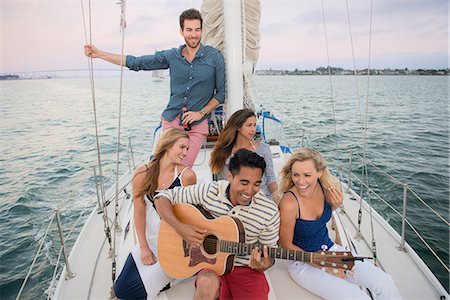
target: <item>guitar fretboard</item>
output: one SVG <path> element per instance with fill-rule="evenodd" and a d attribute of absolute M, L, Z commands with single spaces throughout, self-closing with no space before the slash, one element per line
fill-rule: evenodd
<path fill-rule="evenodd" d="M 274 258 L 306 262 L 312 262 L 314 253 L 292 250 L 281 248 L 268 247 L 268 251 L 269 257 Z M 250 255 L 253 249 L 257 247 L 262 251 L 264 245 L 258 244 L 247 244 L 238 242 L 226 241 L 219 241 L 219 248 L 221 252 L 232 253 L 238 255 Z"/>

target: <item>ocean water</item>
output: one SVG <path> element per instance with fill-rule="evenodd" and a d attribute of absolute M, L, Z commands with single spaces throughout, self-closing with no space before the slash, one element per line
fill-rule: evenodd
<path fill-rule="evenodd" d="M 42 239 L 55 207 L 60 209 L 65 235 L 73 230 L 67 241 L 70 249 L 87 216 L 96 203 L 93 169 L 97 162 L 92 98 L 88 78 L 9 81 L 1 81 L 0 123 L 0 228 L 2 233 L 0 243 L 0 298 L 14 299 L 39 246 L 43 241 L 43 249 L 24 292 L 24 298 L 45 299 L 58 254 L 59 239 L 55 225 L 50 228 L 48 238 Z M 349 152 L 362 153 L 362 136 L 360 126 L 365 117 L 365 100 L 369 100 L 367 126 L 367 157 L 378 169 L 369 167 L 369 184 L 400 212 L 402 205 L 402 186 L 387 179 L 385 172 L 406 183 L 429 205 L 448 221 L 449 217 L 449 77 L 405 76 L 375 76 L 370 78 L 369 93 L 367 98 L 367 78 L 358 78 L 360 110 L 355 92 L 355 78 L 350 76 L 332 76 L 333 98 L 330 94 L 330 79 L 326 76 L 288 76 L 284 77 L 258 76 L 253 83 L 256 105 L 263 105 L 284 121 L 289 145 L 294 149 L 306 145 L 322 151 L 332 167 L 346 181 Z M 131 137 L 136 159 L 149 153 L 153 130 L 159 122 L 159 115 L 167 103 L 170 82 L 153 82 L 149 76 L 125 78 L 122 111 L 121 151 Z M 113 184 L 115 177 L 119 78 L 97 78 L 95 82 L 96 109 L 103 165 L 107 188 Z M 408 215 L 410 220 L 448 265 L 449 261 L 449 229 L 409 193 Z M 448 274 L 414 238 L 413 232 L 407 231 L 407 238 L 448 289 Z M 382 203 L 372 198 L 373 205 L 396 229 L 400 229 L 400 219 Z M 361 173 L 361 162 L 353 155 L 353 172 Z M 121 163 L 121 173 L 127 168 L 127 163 Z M 359 191 L 359 185 L 353 181 L 354 190 Z M 120 155 L 125 159 L 126 155 L 123 150 Z M 72 225 L 79 219 L 78 225 Z"/>

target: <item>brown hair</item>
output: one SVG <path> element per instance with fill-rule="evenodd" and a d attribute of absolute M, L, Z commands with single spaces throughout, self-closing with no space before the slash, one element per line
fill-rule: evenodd
<path fill-rule="evenodd" d="M 200 20 L 200 26 L 202 29 L 203 20 L 200 12 L 196 9 L 191 8 L 193 9 L 188 9 L 182 12 L 179 18 L 180 26 L 181 29 L 184 30 L 184 22 L 186 19 L 189 20 Z"/>
<path fill-rule="evenodd" d="M 212 152 L 211 151 L 210 165 L 212 173 L 215 174 L 220 173 L 223 169 L 224 166 L 227 159 L 231 154 L 233 148 L 236 141 L 238 131 L 249 117 L 256 117 L 255 113 L 249 109 L 241 109 L 232 114 L 220 134 Z"/>
<path fill-rule="evenodd" d="M 280 173 L 281 177 L 280 186 L 279 190 L 282 192 L 285 192 L 291 189 L 294 184 L 292 181 L 292 165 L 296 162 L 300 162 L 308 160 L 312 160 L 314 164 L 317 171 L 323 171 L 322 176 L 318 179 L 322 185 L 324 189 L 326 189 L 331 186 L 340 187 L 339 180 L 330 173 L 325 160 L 318 151 L 308 148 L 303 148 L 296 151 L 291 155 L 289 159 L 283 167 Z"/>
<path fill-rule="evenodd" d="M 135 193 L 137 197 L 141 197 L 142 195 L 147 194 L 153 197 L 158 185 L 158 179 L 160 171 L 160 162 L 162 158 L 171 147 L 181 138 L 188 138 L 189 140 L 189 135 L 183 130 L 171 128 L 164 131 L 158 143 L 152 158 L 147 164 L 147 169 L 142 172 L 146 172 L 144 180 L 142 185 Z"/>

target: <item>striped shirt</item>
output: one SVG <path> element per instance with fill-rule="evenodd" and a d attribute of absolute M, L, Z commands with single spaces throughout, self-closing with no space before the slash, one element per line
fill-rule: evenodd
<path fill-rule="evenodd" d="M 226 192 L 229 182 L 221 180 L 213 182 L 194 185 L 183 187 L 177 187 L 171 190 L 165 190 L 156 195 L 155 199 L 162 196 L 170 200 L 172 204 L 185 203 L 202 206 L 205 209 L 215 218 L 226 215 L 233 217 L 237 217 L 243 224 L 245 231 L 245 242 L 248 244 L 259 243 L 270 246 L 276 247 L 279 236 L 280 217 L 278 208 L 274 201 L 268 198 L 260 192 L 254 196 L 252 201 L 249 206 L 239 205 L 234 206 L 227 197 Z M 236 256 L 234 261 L 236 266 L 248 266 L 250 261 L 250 255 L 245 256 Z"/>

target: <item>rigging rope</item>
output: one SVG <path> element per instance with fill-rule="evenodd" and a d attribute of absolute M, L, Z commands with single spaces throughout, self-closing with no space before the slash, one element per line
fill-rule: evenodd
<path fill-rule="evenodd" d="M 371 202 L 369 179 L 366 153 L 367 147 L 367 136 L 368 114 L 370 71 L 371 48 L 372 26 L 373 5 L 373 1 L 371 0 L 369 30 L 369 46 L 367 76 L 367 85 L 364 122 L 363 120 L 361 110 L 359 86 L 356 69 L 355 57 L 353 43 L 353 38 L 351 28 L 350 15 L 349 11 L 348 0 L 346 0 L 347 17 L 352 53 L 356 93 L 358 114 L 360 121 L 362 152 L 363 152 L 362 157 L 363 163 L 361 172 L 360 199 L 360 205 L 358 213 L 358 220 L 357 237 L 361 236 L 362 212 L 362 201 L 365 185 L 367 189 L 367 196 L 369 205 L 370 221 L 372 244 L 372 252 L 375 264 L 377 264 L 376 242 L 374 234 L 373 219 L 372 200 Z"/>
<path fill-rule="evenodd" d="M 126 0 L 122 0 L 118 3 L 121 7 L 121 16 L 120 27 L 122 35 L 121 35 L 120 76 L 119 99 L 118 129 L 117 136 L 117 145 L 116 168 L 115 195 L 115 208 L 114 231 L 114 236 L 112 256 L 113 260 L 113 271 L 112 278 L 113 282 L 115 281 L 116 269 L 115 270 L 116 264 L 116 252 L 115 254 L 116 248 L 117 233 L 121 231 L 120 226 L 118 223 L 119 205 L 119 175 L 120 149 L 121 127 L 122 107 L 123 75 L 124 65 L 123 67 L 124 48 L 125 34 L 126 22 L 125 18 L 126 10 Z"/>
<path fill-rule="evenodd" d="M 368 107 L 369 99 L 370 76 L 371 50 L 372 26 L 373 4 L 373 0 L 371 0 L 370 14 L 369 29 L 369 40 L 367 78 L 367 85 L 366 96 L 364 124 L 362 131 L 363 132 L 362 136 L 363 152 L 362 150 L 363 161 L 362 176 L 363 182 L 365 178 L 368 189 L 370 189 L 369 180 L 366 151 L 367 147 Z M 375 265 L 377 264 L 377 260 L 376 243 L 374 234 L 373 221 L 373 216 L 372 201 L 369 193 L 367 193 L 367 196 L 369 204 L 370 219 L 372 242 L 372 251 L 374 258 Z M 359 221 L 358 228 L 358 232 L 360 232 L 361 223 Z M 361 186 L 361 198 L 362 196 L 362 184 Z M 362 198 L 361 200 L 360 206 L 362 206 Z"/>
<path fill-rule="evenodd" d="M 362 140 L 361 141 L 362 145 L 364 142 L 363 138 L 364 134 L 364 125 L 362 117 L 361 107 L 360 100 L 360 95 L 358 78 L 356 68 L 356 63 L 354 49 L 353 37 L 351 27 L 350 14 L 349 10 L 348 1 L 346 0 L 347 21 L 348 21 L 349 34 L 352 53 L 353 69 L 355 83 L 356 93 L 357 111 L 359 119 Z M 364 178 L 363 174 L 361 175 L 360 196 L 359 202 L 360 206 L 358 212 L 358 226 L 356 236 L 359 237 L 361 236 L 360 230 L 362 219 L 362 199 L 364 182 Z M 362 166 L 364 171 L 366 161 Z"/>
<path fill-rule="evenodd" d="M 339 150 L 337 139 L 337 124 L 336 119 L 334 99 L 333 84 L 332 84 L 330 59 L 329 55 L 328 38 L 325 13 L 324 4 L 323 0 L 322 1 L 322 13 L 324 29 L 326 48 L 327 58 L 328 70 L 328 74 L 330 90 L 330 96 L 332 111 L 332 115 L 334 131 L 334 138 L 335 150 L 336 156 Z M 339 179 L 335 179 L 330 177 L 330 181 L 326 183 L 327 185 L 340 186 Z M 336 164 L 338 176 L 342 172 L 340 164 Z M 342 209 L 344 209 L 343 206 L 342 204 Z"/>
<path fill-rule="evenodd" d="M 356 92 L 358 113 L 360 117 L 361 131 L 361 135 L 363 150 L 362 182 L 365 180 L 367 187 L 369 187 L 369 181 L 366 155 L 367 143 L 368 106 L 369 100 L 369 87 L 370 69 L 371 47 L 372 25 L 372 21 L 373 1 L 371 0 L 370 17 L 369 48 L 367 88 L 364 125 L 361 116 L 362 116 L 360 108 L 359 97 L 359 87 L 356 74 L 356 67 L 351 27 L 348 4 L 348 1 L 346 0 L 347 15 L 352 53 L 354 71 L 356 83 Z M 330 88 L 330 95 L 334 125 L 335 144 L 336 152 L 338 151 L 337 134 L 334 100 L 333 95 L 333 88 L 331 76 L 331 70 L 329 54 L 328 40 L 326 22 L 324 4 L 323 0 L 322 1 L 322 12 L 324 29 L 326 46 L 328 69 L 328 73 Z M 367 195 L 369 204 L 370 220 L 372 240 L 372 251 L 374 258 L 376 264 L 377 262 L 376 247 L 376 243 L 374 235 L 373 221 L 372 204 L 369 192 Z M 357 236 L 360 236 L 360 231 L 362 215 L 363 184 L 361 184 L 360 193 L 360 206 L 358 214 L 358 223 Z M 340 164 L 338 164 L 338 173 L 340 168 Z"/>
<path fill-rule="evenodd" d="M 102 255 L 100 255 L 103 250 L 104 244 L 105 246 L 106 239 L 104 239 L 102 244 L 100 248 L 99 249 L 95 263 L 93 268 L 92 271 L 91 279 L 89 284 L 88 293 L 87 299 L 91 299 L 92 290 L 93 286 L 93 283 L 95 276 L 99 260 L 101 256 Z"/>
<path fill-rule="evenodd" d="M 95 88 L 93 64 L 93 59 L 88 57 L 88 65 L 90 82 L 93 106 L 95 129 L 96 138 L 97 154 L 99 170 L 99 174 L 102 179 L 101 184 L 102 196 L 104 196 L 103 174 L 101 158 L 100 145 L 98 135 L 98 127 L 96 107 Z M 81 0 L 81 5 L 83 21 L 83 25 L 85 38 L 85 43 L 88 44 L 88 40 L 86 26 L 85 14 L 84 9 L 83 0 Z M 92 44 L 92 23 L 91 14 L 91 1 L 89 0 L 89 44 Z"/>
<path fill-rule="evenodd" d="M 361 132 L 363 129 L 363 123 L 361 110 L 360 103 L 360 94 L 358 78 L 356 68 L 356 63 L 354 50 L 354 46 L 352 33 L 351 26 L 350 16 L 348 4 L 348 0 L 346 0 L 346 4 L 347 16 L 348 25 L 350 40 L 352 56 L 353 66 L 353 71 L 355 82 L 356 94 L 357 106 L 358 114 L 360 122 L 360 126 Z"/>
<path fill-rule="evenodd" d="M 100 180 L 95 185 L 99 185 L 102 202 L 102 207 L 101 207 L 104 224 L 104 228 L 105 234 L 108 238 L 110 250 L 111 252 L 112 244 L 110 232 L 110 227 L 108 215 L 106 207 L 106 203 L 104 185 L 104 180 L 101 157 L 98 129 L 97 115 L 96 104 L 95 89 L 94 80 L 94 75 L 93 58 L 87 57 L 88 61 L 88 65 L 90 81 L 93 109 L 95 129 L 96 145 L 98 165 L 99 169 L 99 174 Z M 88 0 L 89 6 L 89 43 L 88 42 L 87 32 L 86 27 L 86 21 L 84 9 L 83 0 L 81 0 L 81 5 L 84 31 L 85 35 L 85 43 L 87 44 L 92 44 L 92 23 L 91 2 L 92 1 Z"/>
<path fill-rule="evenodd" d="M 322 12 L 324 29 L 325 39 L 327 57 L 328 73 L 329 82 L 330 88 L 330 95 L 332 110 L 332 115 L 334 127 L 334 136 L 336 154 L 338 151 L 337 134 L 337 130 L 335 112 L 334 97 L 332 81 L 331 74 L 331 69 L 329 53 L 328 39 L 326 23 L 324 4 L 324 0 L 321 1 L 322 7 Z M 338 163 L 338 171 L 340 170 L 340 166 Z"/>

